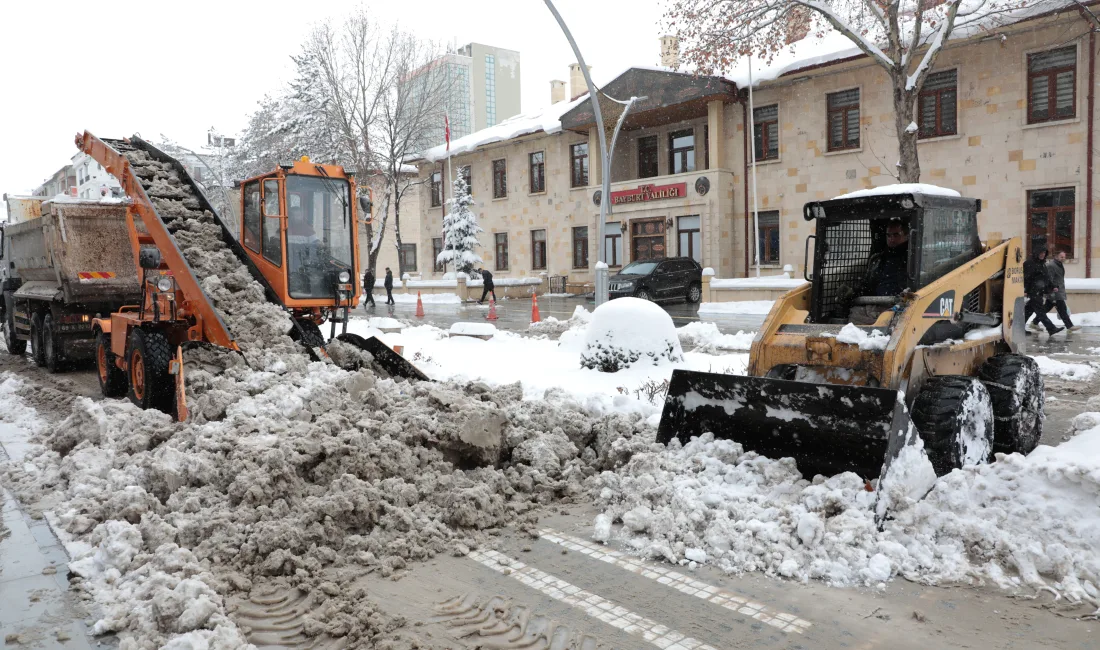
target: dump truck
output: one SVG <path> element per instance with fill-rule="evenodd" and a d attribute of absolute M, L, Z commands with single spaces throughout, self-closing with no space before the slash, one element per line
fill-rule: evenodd
<path fill-rule="evenodd" d="M 12 220 L 0 227 L 0 320 L 9 354 L 24 355 L 29 344 L 36 364 L 56 373 L 70 361 L 91 360 L 95 354 L 95 342 L 92 319 L 109 314 L 140 298 L 140 289 L 126 237 L 126 206 L 119 200 L 105 202 L 64 197 L 19 197 L 4 195 Z"/>
<path fill-rule="evenodd" d="M 1025 354 L 1022 240 L 982 243 L 978 231 L 979 200 L 932 193 L 888 192 L 881 194 L 807 203 L 803 217 L 815 223 L 815 233 L 807 239 L 807 283 L 777 299 L 752 343 L 746 376 L 675 370 L 672 376 L 658 431 L 658 442 L 687 441 L 706 432 L 739 442 L 745 448 L 773 458 L 792 457 L 805 476 L 853 471 L 870 480 L 883 475 L 903 448 L 920 438 L 938 475 L 967 464 L 987 462 L 995 452 L 1029 452 L 1038 444 L 1044 423 L 1043 384 L 1036 362 Z M 906 233 L 908 251 L 899 270 L 898 293 L 878 296 L 874 290 L 887 248 L 886 230 Z"/>
<path fill-rule="evenodd" d="M 183 346 L 209 344 L 232 350 L 240 349 L 222 314 L 239 305 L 223 304 L 220 311 L 204 289 L 194 267 L 202 254 L 220 258 L 227 278 L 243 269 L 264 289 L 262 298 L 240 291 L 235 300 L 266 301 L 290 313 L 293 325 L 289 333 L 315 361 L 323 358 L 326 344 L 319 325 L 331 321 L 333 337 L 372 353 L 374 360 L 392 376 L 427 379 L 418 369 L 374 337 L 367 339 L 345 332 L 350 309 L 359 299 L 357 222 L 370 216 L 369 196 L 358 197 L 353 176 L 337 165 L 318 165 L 305 157 L 242 184 L 239 241 L 182 164 L 138 136 L 117 140 L 100 139 L 86 131 L 76 136 L 76 145 L 119 180 L 129 200 L 126 205 L 127 240 L 140 285 L 139 300 L 93 322 L 99 379 L 104 396 L 128 395 L 135 404 L 175 414 L 180 421 L 186 419 Z M 341 323 L 343 332 L 336 337 L 336 323 Z"/>

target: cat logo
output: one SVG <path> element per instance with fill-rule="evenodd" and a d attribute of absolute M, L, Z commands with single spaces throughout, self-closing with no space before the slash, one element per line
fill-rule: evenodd
<path fill-rule="evenodd" d="M 923 315 L 924 318 L 949 319 L 953 319 L 955 300 L 955 290 L 950 290 L 942 294 L 930 303 Z"/>

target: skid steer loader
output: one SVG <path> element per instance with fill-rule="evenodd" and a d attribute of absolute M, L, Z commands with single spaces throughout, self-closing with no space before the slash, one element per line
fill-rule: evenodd
<path fill-rule="evenodd" d="M 852 471 L 869 480 L 884 474 L 903 447 L 921 437 L 937 475 L 967 464 L 987 462 L 994 452 L 1029 452 L 1038 444 L 1043 424 L 1043 384 L 1036 362 L 1024 354 L 1024 308 L 1021 239 L 982 244 L 976 225 L 981 200 L 919 193 L 894 193 L 805 204 L 804 218 L 816 222 L 815 233 L 806 239 L 806 251 L 814 241 L 812 276 L 806 275 L 808 283 L 777 300 L 753 342 L 746 376 L 674 370 L 659 426 L 658 441 L 666 444 L 675 437 L 683 442 L 707 432 L 742 443 L 744 448 L 772 458 L 793 457 L 804 476 Z M 874 296 L 876 260 L 887 252 L 886 231 L 891 226 L 896 239 L 899 224 L 909 238 L 899 295 Z"/>

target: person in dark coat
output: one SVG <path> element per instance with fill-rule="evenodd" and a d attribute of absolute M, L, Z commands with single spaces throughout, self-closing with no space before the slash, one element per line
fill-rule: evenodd
<path fill-rule="evenodd" d="M 1047 249 L 1045 244 L 1037 244 L 1028 260 L 1024 262 L 1023 268 L 1024 278 L 1024 288 L 1027 299 L 1025 311 L 1025 322 L 1034 314 L 1038 322 L 1042 324 L 1050 335 L 1063 331 L 1064 327 L 1056 327 L 1047 316 L 1044 308 L 1048 295 L 1052 292 L 1053 286 L 1049 272 L 1046 265 Z"/>
<path fill-rule="evenodd" d="M 391 305 L 395 304 L 392 294 L 393 284 L 393 276 L 390 267 L 385 268 L 386 273 L 384 281 L 384 285 L 387 295 L 386 305 Z"/>
<path fill-rule="evenodd" d="M 368 268 L 365 272 L 363 278 L 363 287 L 365 296 L 364 301 L 364 309 L 367 309 L 367 305 L 375 306 L 375 302 L 373 296 L 373 289 L 375 285 L 375 277 L 373 272 Z"/>
<path fill-rule="evenodd" d="M 484 283 L 482 298 L 477 302 L 482 305 L 487 295 L 491 293 L 493 302 L 497 300 L 494 287 L 492 274 L 486 269 L 483 268 L 479 270 Z"/>
<path fill-rule="evenodd" d="M 1052 308 L 1056 308 L 1063 325 L 1071 331 L 1076 331 L 1081 328 L 1072 324 L 1066 301 L 1067 297 L 1065 283 L 1065 275 L 1064 262 L 1067 256 L 1065 250 L 1059 250 L 1052 259 L 1046 260 L 1046 269 L 1050 278 L 1052 287 L 1050 294 L 1043 307 L 1043 313 L 1048 315 Z M 1037 323 L 1033 320 L 1029 327 L 1035 327 Z"/>

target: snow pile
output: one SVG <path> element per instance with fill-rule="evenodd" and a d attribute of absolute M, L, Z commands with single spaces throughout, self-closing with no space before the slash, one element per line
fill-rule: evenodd
<path fill-rule="evenodd" d="M 847 323 L 836 336 L 836 342 L 853 345 L 857 345 L 861 351 L 876 350 L 885 350 L 890 340 L 889 336 L 879 330 L 875 329 L 869 333 L 852 323 Z"/>
<path fill-rule="evenodd" d="M 1034 359 L 1037 363 L 1041 374 L 1045 376 L 1052 376 L 1071 381 L 1089 381 L 1096 375 L 1097 371 L 1096 367 L 1088 364 L 1070 363 L 1059 361 L 1046 356 L 1035 356 Z"/>
<path fill-rule="evenodd" d="M 592 319 L 592 313 L 582 306 L 578 305 L 569 319 L 563 320 L 550 316 L 528 326 L 528 331 L 537 335 L 558 336 L 567 331 L 585 328 Z"/>
<path fill-rule="evenodd" d="M 903 194 L 920 194 L 949 197 L 961 197 L 960 193 L 955 190 L 934 185 L 921 183 L 897 183 L 868 189 L 859 190 L 835 197 L 833 200 L 850 199 L 877 196 L 885 196 Z"/>
<path fill-rule="evenodd" d="M 1051 591 L 1072 603 L 1100 606 L 1100 458 L 1100 427 L 1094 427 L 1057 448 L 1040 446 L 1029 456 L 999 454 L 997 462 L 954 471 L 938 481 L 923 501 L 912 500 L 931 479 L 919 456 L 902 463 L 911 479 L 899 494 L 886 479 L 882 488 L 892 492 L 892 515 L 881 532 L 874 521 L 877 492 L 866 491 L 863 480 L 852 473 L 802 480 L 792 459 L 771 460 L 743 450 L 733 441 L 715 441 L 710 433 L 681 447 L 674 439 L 667 450 L 655 445 L 634 455 L 623 467 L 590 480 L 589 487 L 603 508 L 606 519 L 624 524 L 615 535 L 642 556 L 684 564 L 690 548 L 706 551 L 709 562 L 732 574 L 754 571 L 800 580 L 818 579 L 833 585 L 874 585 L 897 575 L 926 584 L 959 582 L 974 584 L 990 581 L 1007 588 Z M 597 525 L 597 536 L 615 537 Z"/>
<path fill-rule="evenodd" d="M 792 279 L 788 273 L 780 275 L 742 278 L 712 279 L 711 284 L 712 289 L 780 289 L 789 290 L 808 284 L 804 279 Z"/>
<path fill-rule="evenodd" d="M 642 360 L 655 364 L 663 362 L 683 362 L 683 354 L 673 321 L 665 310 L 649 301 L 630 297 L 626 297 L 604 303 L 596 308 L 587 329 L 586 346 L 581 355 L 581 367 L 608 372 L 615 372 Z"/>
<path fill-rule="evenodd" d="M 416 304 L 418 297 L 423 304 L 446 305 L 456 305 L 460 304 L 464 301 L 456 293 L 428 293 L 422 294 L 416 292 L 414 293 L 397 293 L 393 294 L 394 302 L 404 304 Z M 376 297 L 376 301 L 380 298 L 384 300 L 384 294 L 380 297 Z"/>
<path fill-rule="evenodd" d="M 706 302 L 700 304 L 698 311 L 699 316 L 754 315 L 768 315 L 775 301 L 767 300 L 750 301 Z"/>
<path fill-rule="evenodd" d="M 692 322 L 676 330 L 682 346 L 691 347 L 697 352 L 713 352 L 719 350 L 749 350 L 757 332 L 747 332 L 740 330 L 735 334 L 724 334 L 720 332 L 716 324 L 708 322 Z"/>
<path fill-rule="evenodd" d="M 497 328 L 490 323 L 457 322 L 451 325 L 448 333 L 452 336 L 491 337 L 497 333 Z"/>

